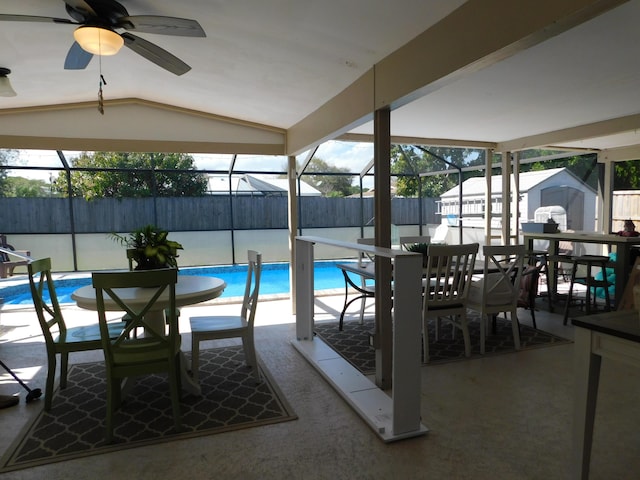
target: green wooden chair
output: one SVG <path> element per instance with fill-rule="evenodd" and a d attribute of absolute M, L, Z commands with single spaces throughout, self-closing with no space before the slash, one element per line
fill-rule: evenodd
<path fill-rule="evenodd" d="M 134 271 L 134 265 L 133 265 L 136 249 L 132 248 L 128 248 L 126 251 L 127 261 L 128 259 L 128 265 L 129 271 Z M 130 319 L 126 313 L 122 318 L 122 321 L 129 323 Z M 131 333 L 132 337 L 137 337 L 137 329 L 134 329 Z M 176 309 L 177 315 L 180 318 L 180 309 Z M 164 313 L 167 319 L 169 318 L 169 313 L 168 311 Z"/>
<path fill-rule="evenodd" d="M 109 443 L 113 437 L 113 414 L 120 404 L 122 383 L 126 378 L 157 373 L 168 373 L 170 393 L 176 430 L 181 430 L 180 395 L 180 348 L 181 340 L 178 330 L 175 297 L 175 287 L 177 280 L 177 269 L 162 269 L 156 270 L 125 272 L 97 272 L 92 274 L 93 285 L 96 290 L 96 299 L 106 367 L 107 387 L 106 437 Z M 110 338 L 106 316 L 105 301 L 113 302 L 131 318 L 125 328 L 115 340 Z M 168 333 L 156 331 L 145 323 L 145 315 L 159 309 L 168 312 Z M 123 292 L 118 289 L 140 288 L 144 295 L 135 299 L 123 298 Z M 130 334 L 136 328 L 144 328 L 145 333 L 144 337 L 132 338 Z M 163 304 L 160 308 L 155 307 L 161 296 Z M 112 304 L 109 309 L 113 310 Z"/>
<path fill-rule="evenodd" d="M 45 411 L 51 410 L 56 368 L 56 356 L 60 354 L 60 389 L 66 388 L 67 382 L 68 358 L 70 352 L 75 352 L 102 349 L 100 330 L 98 324 L 93 325 L 67 328 L 57 298 L 51 272 L 51 258 L 44 258 L 30 262 L 27 266 L 31 293 L 36 313 L 44 336 L 47 353 L 48 368 L 45 392 Z M 125 328 L 124 322 L 112 322 L 107 325 L 108 335 L 115 337 Z M 45 297 L 48 291 L 49 300 Z"/>
<path fill-rule="evenodd" d="M 234 338 L 238 337 L 242 339 L 246 363 L 252 369 L 256 381 L 261 382 L 260 377 L 254 343 L 254 322 L 258 299 L 262 264 L 262 254 L 252 250 L 248 250 L 248 269 L 243 303 L 241 309 L 240 315 L 224 316 L 200 316 L 190 317 L 190 323 L 192 335 L 192 371 L 194 381 L 198 381 L 200 341 Z"/>

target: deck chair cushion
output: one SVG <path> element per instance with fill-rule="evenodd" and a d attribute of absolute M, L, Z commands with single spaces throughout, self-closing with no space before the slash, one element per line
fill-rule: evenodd
<path fill-rule="evenodd" d="M 483 298 L 484 283 L 487 283 L 489 287 L 489 295 L 487 295 L 487 304 L 492 305 L 508 304 L 512 296 L 513 288 L 508 279 L 498 272 L 494 273 L 489 273 L 488 275 L 476 280 L 471 283 L 469 291 L 469 301 L 475 303 L 481 303 Z"/>

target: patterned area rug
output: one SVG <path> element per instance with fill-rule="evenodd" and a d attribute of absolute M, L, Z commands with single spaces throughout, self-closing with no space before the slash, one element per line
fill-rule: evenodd
<path fill-rule="evenodd" d="M 365 318 L 365 322 L 361 325 L 358 320 L 345 321 L 343 331 L 338 331 L 338 322 L 315 322 L 315 333 L 326 341 L 335 350 L 365 375 L 375 373 L 375 350 L 369 344 L 369 332 L 374 331 L 374 320 Z M 429 345 L 430 361 L 428 365 L 440 364 L 448 362 L 468 359 L 464 355 L 464 342 L 460 330 L 456 331 L 455 339 L 452 335 L 452 327 L 443 322 L 439 340 L 435 342 L 435 322 L 429 322 Z M 506 353 L 516 352 L 513 341 L 511 322 L 503 318 L 497 317 L 495 332 L 489 330 L 485 344 L 486 352 L 484 356 Z M 571 343 L 571 341 L 555 335 L 520 324 L 521 349 L 529 349 Z M 480 353 L 479 341 L 480 337 L 480 325 L 478 316 L 469 315 L 469 326 L 472 348 L 472 354 L 471 359 L 484 357 Z"/>
<path fill-rule="evenodd" d="M 105 434 L 106 384 L 104 378 L 104 366 L 102 362 L 73 365 L 70 370 L 67 389 L 56 391 L 51 412 L 40 411 L 35 420 L 8 451 L 2 460 L 0 472 L 30 467 L 38 465 L 157 443 L 220 433 L 238 429 L 254 427 L 296 419 L 295 415 L 265 368 L 261 365 L 263 382 L 257 386 L 251 371 L 246 368 L 241 345 L 200 351 L 200 380 L 203 396 L 185 395 L 181 401 L 183 432 L 174 432 L 168 382 L 166 376 L 152 375 L 140 378 L 114 417 L 114 444 L 105 444 Z"/>

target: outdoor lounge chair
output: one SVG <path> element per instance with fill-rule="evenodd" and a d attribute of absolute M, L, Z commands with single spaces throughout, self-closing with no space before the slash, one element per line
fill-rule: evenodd
<path fill-rule="evenodd" d="M 26 266 L 30 260 L 30 251 L 26 250 L 17 250 L 11 245 L 6 242 L 6 235 L 2 234 L 0 237 L 0 278 L 6 278 L 14 274 L 14 268 L 21 266 Z"/>

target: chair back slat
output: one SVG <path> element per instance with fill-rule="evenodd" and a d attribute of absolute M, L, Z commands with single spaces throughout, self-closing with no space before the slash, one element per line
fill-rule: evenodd
<path fill-rule="evenodd" d="M 463 303 L 466 299 L 469 286 L 469 280 L 472 274 L 479 245 L 475 243 L 462 245 L 429 245 L 426 271 L 425 272 L 428 284 L 424 294 L 424 305 L 426 309 L 436 306 L 441 309 L 451 305 Z"/>
<path fill-rule="evenodd" d="M 245 318 L 251 326 L 254 322 L 259 293 L 262 267 L 262 254 L 253 250 L 248 250 L 248 269 L 243 304 L 241 312 L 242 317 Z"/>
<path fill-rule="evenodd" d="M 51 272 L 51 258 L 44 258 L 30 262 L 27 266 L 30 290 L 36 313 L 46 341 L 53 342 L 53 335 L 57 333 L 64 337 L 67 330 L 58 301 L 54 283 Z M 49 296 L 49 302 L 45 297 L 46 292 Z"/>

